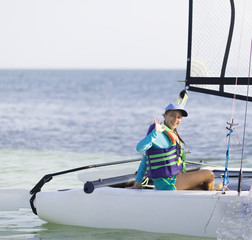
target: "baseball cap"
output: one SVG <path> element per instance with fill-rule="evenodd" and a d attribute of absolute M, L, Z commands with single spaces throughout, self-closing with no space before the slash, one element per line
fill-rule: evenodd
<path fill-rule="evenodd" d="M 188 114 L 184 108 L 180 105 L 175 103 L 171 103 L 165 108 L 165 112 L 173 110 L 180 110 L 182 112 L 182 116 L 185 117 L 189 116 L 188 115 Z"/>

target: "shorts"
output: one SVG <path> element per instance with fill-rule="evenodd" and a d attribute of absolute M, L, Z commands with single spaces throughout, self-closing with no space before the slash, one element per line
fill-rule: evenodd
<path fill-rule="evenodd" d="M 175 184 L 176 182 L 176 176 L 172 176 L 174 177 L 166 178 L 158 178 L 152 179 L 156 189 L 159 190 L 176 190 Z"/>

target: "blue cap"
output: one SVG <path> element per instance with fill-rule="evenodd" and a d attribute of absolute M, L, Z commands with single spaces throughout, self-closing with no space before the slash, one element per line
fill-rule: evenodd
<path fill-rule="evenodd" d="M 184 108 L 180 105 L 175 103 L 171 103 L 165 108 L 165 112 L 172 110 L 180 110 L 182 112 L 182 116 L 185 117 L 189 116 L 188 115 L 188 114 Z"/>

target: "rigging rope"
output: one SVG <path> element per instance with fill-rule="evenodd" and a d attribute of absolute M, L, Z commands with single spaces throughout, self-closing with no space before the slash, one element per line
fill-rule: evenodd
<path fill-rule="evenodd" d="M 244 0 L 243 8 L 242 21 L 240 36 L 239 46 L 238 53 L 236 69 L 235 89 L 234 94 L 232 107 L 231 122 L 232 123 L 226 123 L 230 126 L 226 128 L 230 131 L 229 132 L 227 135 L 228 139 L 228 143 L 226 155 L 226 161 L 224 175 L 223 182 L 223 186 L 222 191 L 224 192 L 227 188 L 227 186 L 229 182 L 228 177 L 229 177 L 228 170 L 229 155 L 230 149 L 230 141 L 233 130 L 233 126 L 238 124 L 235 124 L 234 121 L 235 107 L 236 99 L 236 92 L 238 83 L 239 69 L 240 61 L 241 45 L 243 32 L 244 20 L 246 5 L 246 0 Z M 238 184 L 239 186 L 241 181 L 239 176 L 239 184 Z M 240 177 L 242 174 L 241 175 L 242 169 L 240 169 Z M 248 94 L 247 96 L 247 102 L 248 100 Z M 238 192 L 239 194 L 239 190 L 238 188 Z"/>
<path fill-rule="evenodd" d="M 240 36 L 239 46 L 237 59 L 236 70 L 236 74 L 235 85 L 236 87 L 234 89 L 234 94 L 232 108 L 232 113 L 231 120 L 235 119 L 234 118 L 235 109 L 236 95 L 236 91 L 238 83 L 239 70 L 240 62 L 241 45 L 242 41 L 243 30 L 244 22 L 245 10 L 246 0 L 244 0 L 243 8 L 242 21 Z"/>
<path fill-rule="evenodd" d="M 230 151 L 231 139 L 231 136 L 232 134 L 234 130 L 233 131 L 233 126 L 238 125 L 233 122 L 233 118 L 231 123 L 226 122 L 228 123 L 227 124 L 231 127 L 227 127 L 227 128 L 229 131 L 228 135 L 227 133 L 228 141 L 228 145 L 226 153 L 226 159 L 224 175 L 223 179 L 223 183 L 222 192 L 224 192 L 226 190 L 229 183 L 229 180 L 228 165 L 230 153 L 229 155 Z"/>
<path fill-rule="evenodd" d="M 243 134 L 242 147 L 241 160 L 240 169 L 238 185 L 238 193 L 239 195 L 241 191 L 241 187 L 242 171 L 243 163 L 244 153 L 245 137 L 246 129 L 247 117 L 248 103 L 249 89 L 250 81 L 251 71 L 251 67 L 252 49 L 252 38 L 251 41 L 250 51 L 249 68 L 248 76 L 247 93 L 247 98 L 245 108 L 245 116 L 244 123 Z"/>

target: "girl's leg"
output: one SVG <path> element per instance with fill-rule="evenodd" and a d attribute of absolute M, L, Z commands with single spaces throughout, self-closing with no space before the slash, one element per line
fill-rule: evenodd
<path fill-rule="evenodd" d="M 179 190 L 214 190 L 214 175 L 212 171 L 208 170 L 199 170 L 201 171 L 178 174 L 177 176 L 177 179 L 175 185 L 178 191 Z"/>

